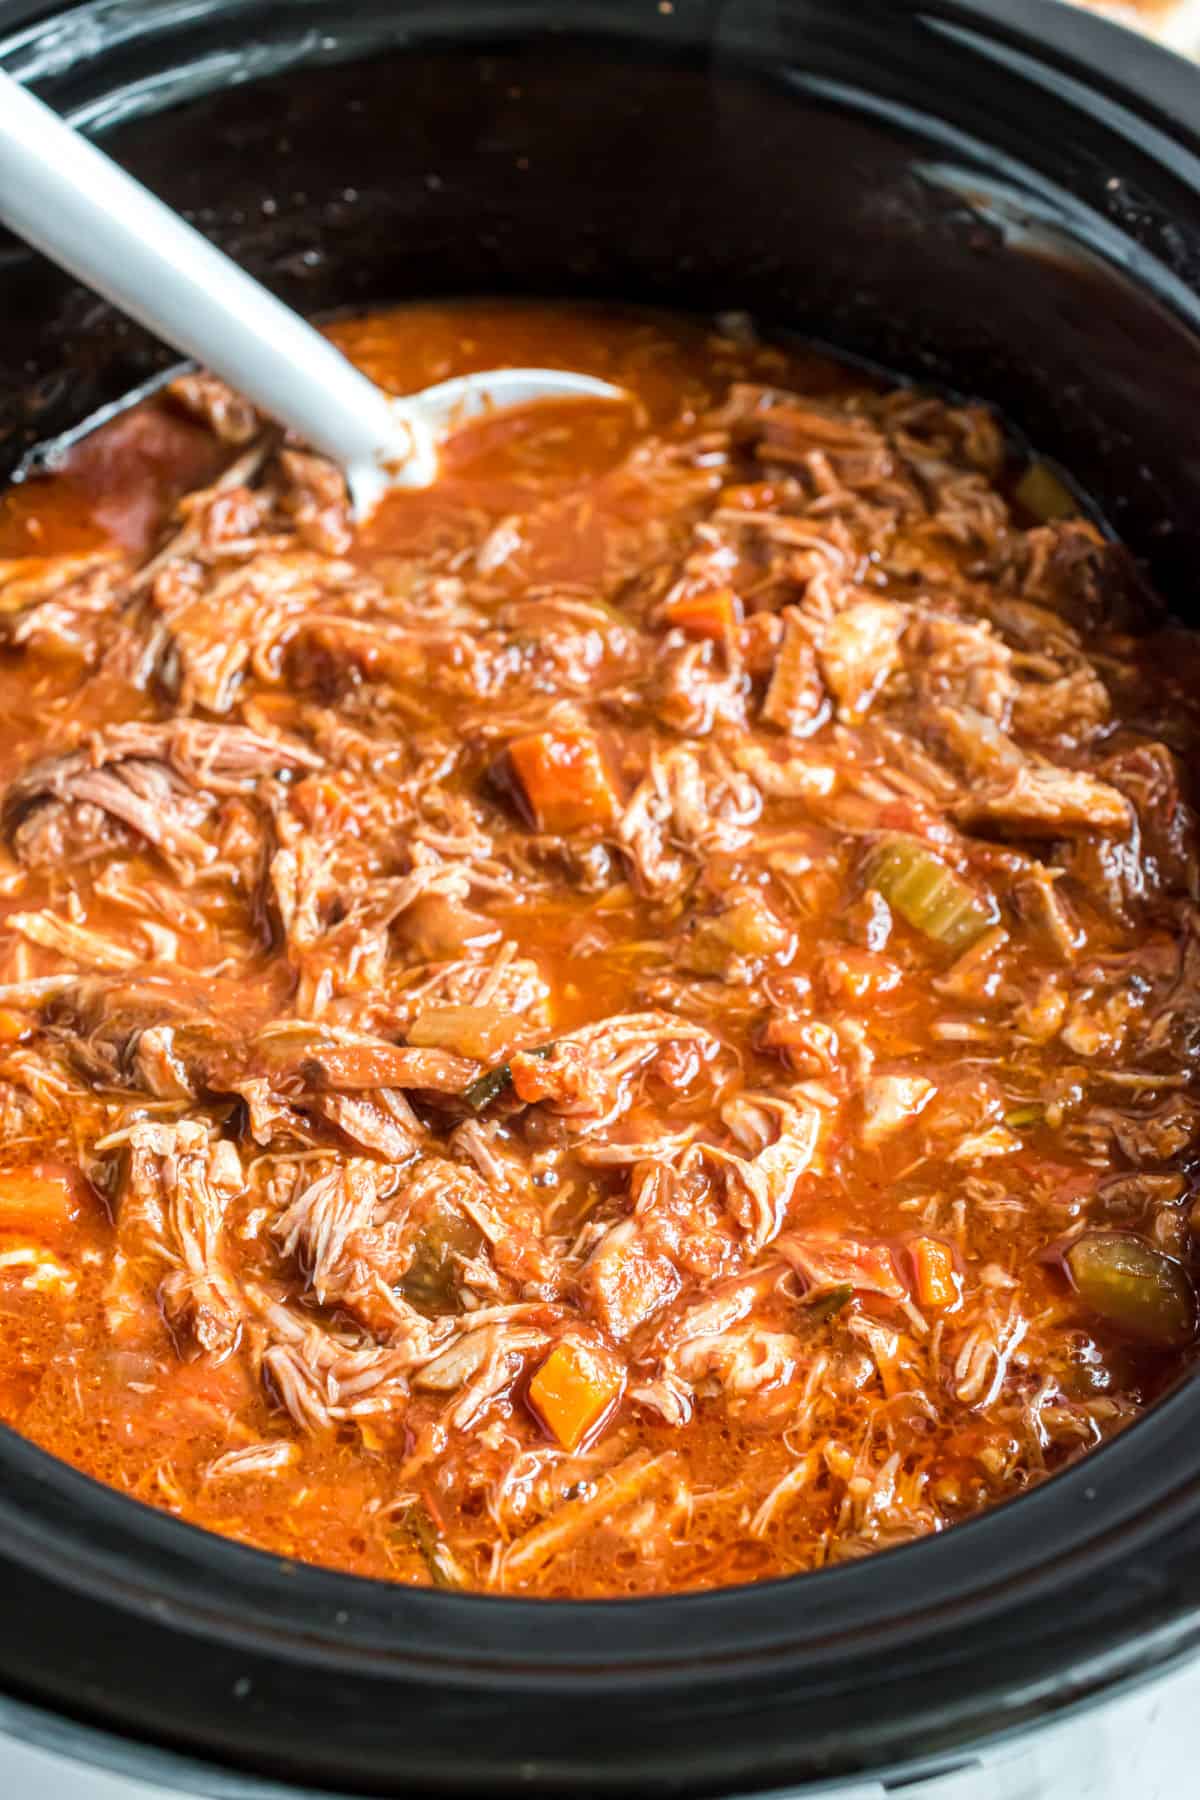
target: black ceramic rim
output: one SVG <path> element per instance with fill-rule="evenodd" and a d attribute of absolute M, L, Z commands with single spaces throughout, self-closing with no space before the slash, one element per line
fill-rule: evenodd
<path fill-rule="evenodd" d="M 48 1583 L 206 1643 L 324 1671 L 472 1692 L 646 1696 L 767 1675 L 801 1689 L 814 1678 L 849 1686 L 890 1654 L 910 1665 L 937 1664 L 942 1646 L 995 1641 L 1024 1647 L 1025 1684 L 1014 1689 L 1011 1661 L 977 1661 L 938 1700 L 944 1714 L 978 1722 L 1002 1696 L 1013 1724 L 1114 1686 L 1200 1643 L 1200 1384 L 1191 1378 L 1121 1437 L 1027 1495 L 941 1536 L 799 1578 L 695 1595 L 613 1602 L 542 1602 L 408 1590 L 287 1562 L 187 1526 L 93 1481 L 0 1428 L 0 1540 L 6 1556 Z M 1124 135 L 1190 179 L 1200 110 L 1200 74 L 1153 46 L 1047 0 L 951 0 L 904 8 L 937 30 L 969 35 L 985 53 L 1028 68 L 1031 84 L 1076 84 L 1119 111 Z M 92 50 L 94 26 L 119 19 L 149 34 L 179 15 L 171 0 L 101 0 L 0 43 L 0 65 L 51 81 Z M 700 40 L 714 9 L 678 2 L 672 15 L 645 7 L 656 42 L 678 28 L 684 49 Z M 243 0 L 222 14 L 252 13 L 256 0 Z M 592 24 L 583 0 L 571 29 Z"/>
<path fill-rule="evenodd" d="M 1175 1531 L 1184 1550 L 1200 1520 L 1200 1385 L 1188 1380 L 1121 1436 L 1023 1496 L 933 1537 L 793 1578 L 679 1596 L 609 1601 L 530 1600 L 407 1588 L 291 1562 L 188 1525 L 83 1475 L 4 1427 L 0 1436 L 0 1537 L 7 1553 L 51 1580 L 160 1623 L 167 1614 L 181 1629 L 259 1651 L 378 1675 L 385 1664 L 411 1679 L 474 1684 L 501 1670 L 517 1687 L 571 1688 L 581 1679 L 645 1685 L 736 1663 L 832 1661 L 895 1649 L 911 1655 L 922 1634 L 963 1629 L 1085 1583 L 1098 1583 Z M 1200 1553 L 1190 1583 L 1173 1594 L 1182 1613 L 1200 1609 Z"/>

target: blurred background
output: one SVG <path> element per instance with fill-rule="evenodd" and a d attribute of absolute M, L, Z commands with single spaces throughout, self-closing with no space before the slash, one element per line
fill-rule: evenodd
<path fill-rule="evenodd" d="M 1069 3 L 1078 3 L 1127 25 L 1142 29 L 1175 49 L 1191 55 L 1200 55 L 1200 0 L 1069 0 Z"/>

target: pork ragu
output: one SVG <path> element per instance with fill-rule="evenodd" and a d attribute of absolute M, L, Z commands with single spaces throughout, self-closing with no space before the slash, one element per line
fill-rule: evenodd
<path fill-rule="evenodd" d="M 61 472 L 11 491 L 0 515 L 0 1130 L 0 1411 L 19 1432 L 139 1499 L 269 1551 L 402 1582 L 554 1596 L 609 1596 L 714 1586 L 803 1571 L 937 1531 L 1035 1483 L 1130 1422 L 1192 1358 L 1199 949 L 1195 826 L 1183 773 L 1199 738 L 1194 640 L 1163 623 L 1126 554 L 1083 517 L 1057 475 L 1014 450 L 991 415 L 698 324 L 582 308 L 453 304 L 345 323 L 336 338 L 374 377 L 403 390 L 477 366 L 555 361 L 616 379 L 634 403 L 533 407 L 460 432 L 436 489 L 394 497 L 356 532 L 338 475 L 208 378 L 188 375 L 86 441 Z"/>

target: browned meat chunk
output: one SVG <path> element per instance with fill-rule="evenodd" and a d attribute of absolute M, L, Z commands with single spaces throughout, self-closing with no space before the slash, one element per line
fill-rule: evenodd
<path fill-rule="evenodd" d="M 902 659 L 900 641 L 908 621 L 907 609 L 891 601 L 860 600 L 851 604 L 833 618 L 820 641 L 818 656 L 824 681 L 836 701 L 839 719 L 852 724 L 864 715 L 890 675 L 900 666 Z"/>
<path fill-rule="evenodd" d="M 955 804 L 953 814 L 966 829 L 988 830 L 1028 837 L 1060 837 L 1090 832 L 1106 835 L 1127 834 L 1132 821 L 1131 807 L 1117 788 L 1085 772 L 1044 765 L 1025 764 L 1002 784 L 977 790 Z"/>
<path fill-rule="evenodd" d="M 819 722 L 826 705 L 826 697 L 819 670 L 816 650 L 805 620 L 797 608 L 789 608 L 784 611 L 784 635 L 762 707 L 762 717 L 789 734 L 803 736 Z"/>
<path fill-rule="evenodd" d="M 613 1227 L 599 1243 L 580 1275 L 580 1289 L 590 1314 L 616 1341 L 624 1342 L 652 1319 L 678 1294 L 682 1281 L 671 1260 L 650 1248 L 632 1220 Z"/>

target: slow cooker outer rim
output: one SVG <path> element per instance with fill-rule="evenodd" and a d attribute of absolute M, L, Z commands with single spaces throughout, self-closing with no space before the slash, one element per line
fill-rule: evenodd
<path fill-rule="evenodd" d="M 0 1555 L 42 1571 L 49 1591 L 95 1594 L 124 1616 L 162 1620 L 197 1642 L 214 1639 L 300 1664 L 344 1652 L 346 1668 L 376 1666 L 387 1642 L 348 1642 L 364 1588 L 387 1613 L 407 1609 L 415 1636 L 407 1653 L 392 1659 L 406 1681 L 544 1692 L 581 1683 L 642 1692 L 700 1682 L 706 1664 L 715 1676 L 754 1675 L 756 1662 L 776 1680 L 804 1678 L 792 1624 L 783 1629 L 782 1614 L 803 1593 L 836 1606 L 840 1594 L 903 1583 L 902 1565 L 915 1588 L 939 1570 L 988 1561 L 993 1575 L 989 1607 L 962 1599 L 958 1612 L 982 1612 L 989 1629 L 1004 1615 L 1011 1631 L 1029 1612 L 1001 1594 L 1000 1545 L 1015 1552 L 1038 1520 L 1079 1508 L 1092 1517 L 1115 1507 L 1114 1522 L 1047 1569 L 1044 1543 L 1023 1575 L 1041 1586 L 1029 1604 L 1079 1602 L 1070 1637 L 1085 1664 L 1100 1621 L 1106 1636 L 1104 1683 L 1134 1677 L 1151 1658 L 1171 1656 L 1200 1633 L 1200 1475 L 1194 1450 L 1187 1476 L 1168 1477 L 1169 1449 L 1198 1441 L 1200 1383 L 1184 1385 L 1132 1431 L 1022 1500 L 958 1528 L 949 1537 L 886 1553 L 868 1563 L 762 1587 L 670 1599 L 579 1605 L 408 1593 L 280 1561 L 203 1534 L 95 1484 L 6 1432 L 1 1433 Z M 909 9 L 962 28 L 988 29 L 1021 47 L 1021 32 L 1048 24 L 1042 0 L 963 0 Z M 1071 1692 L 1061 1639 L 1048 1661 L 1031 1645 L 1028 1680 L 1048 1708 Z M 670 1633 L 687 1642 L 723 1613 L 732 1621 L 733 1640 L 700 1656 L 662 1658 L 658 1644 Z M 1057 55 L 1082 59 L 1097 24 L 1063 9 L 1048 31 Z M 259 1586 L 277 1587 L 292 1615 L 283 1628 L 261 1631 L 241 1616 Z M 1182 102 L 1185 85 L 1165 54 L 1139 44 L 1130 54 Z M 946 1623 L 911 1611 L 894 1622 L 914 1651 L 921 1621 L 933 1636 Z M 831 1639 L 807 1642 L 803 1654 L 828 1676 Z M 984 1678 L 961 1701 L 968 1712 L 998 1701 Z M 447 1657 L 432 1654 L 429 1639 L 458 1632 L 463 1646 Z M 152 1571 L 137 1582 L 118 1565 L 128 1557 L 134 1574 L 148 1548 Z M 1118 94 L 1130 111 L 1147 116 L 1133 95 Z M 516 1646 L 498 1649 L 494 1640 L 508 1632 Z M 482 1628 L 501 1616 L 510 1622 L 494 1632 Z M 1163 1561 L 1154 1545 L 1175 1538 Z M 218 1581 L 230 1611 L 217 1607 Z M 521 1639 L 532 1629 L 537 1655 Z M 1096 1592 L 1102 1577 L 1113 1583 L 1105 1595 Z M 1090 1679 L 1080 1665 L 1074 1681 Z"/>
<path fill-rule="evenodd" d="M 209 1747 L 194 1752 L 151 1737 L 133 1739 L 104 1724 L 53 1712 L 0 1690 L 0 1746 L 5 1736 L 99 1771 L 215 1800 L 354 1800 L 341 1779 L 330 1786 L 307 1768 L 282 1778 L 277 1770 L 213 1760 Z M 858 1794 L 862 1780 L 884 1777 L 887 1791 L 973 1769 L 1034 1730 L 1049 1729 L 1063 1710 L 1075 1721 L 1115 1699 L 1126 1697 L 1175 1672 L 1191 1657 L 1196 1641 L 1188 1640 L 1108 1681 L 1078 1682 L 1047 1704 L 1000 1707 L 985 1730 L 975 1726 L 968 1739 L 947 1730 L 949 1713 L 944 1714 L 937 1734 L 889 1746 L 888 1766 L 825 1764 L 817 1777 L 820 1795 Z M 547 1758 L 526 1759 L 503 1775 L 489 1765 L 450 1790 L 438 1778 L 444 1772 L 435 1764 L 423 1768 L 418 1751 L 405 1765 L 409 1793 L 415 1781 L 429 1782 L 421 1791 L 430 1795 L 472 1793 L 485 1800 L 540 1794 L 551 1800 L 614 1800 L 623 1794 L 662 1795 L 664 1800 L 726 1800 L 735 1786 L 740 1800 L 748 1800 L 744 1759 L 735 1751 L 699 1761 L 674 1756 L 659 1768 L 639 1749 L 633 1769 L 612 1760 L 601 1779 L 580 1787 L 580 1771 L 568 1761 L 556 1769 Z M 755 1771 L 755 1792 L 765 1800 L 795 1800 L 797 1772 L 786 1752 L 765 1757 Z M 395 1795 L 394 1786 L 354 1786 L 354 1795 Z M 865 1732 L 860 1749 L 870 1758 Z"/>
<path fill-rule="evenodd" d="M 860 1637 L 870 1634 L 872 1651 L 893 1642 L 908 1649 L 948 1628 L 979 1627 L 1101 1578 L 1132 1572 L 1136 1595 L 1152 1584 L 1147 1549 L 1167 1535 L 1174 1549 L 1172 1611 L 1200 1622 L 1200 1457 L 1185 1454 L 1200 1434 L 1200 1380 L 1186 1379 L 1139 1423 L 1029 1493 L 956 1526 L 952 1532 L 786 1580 L 672 1596 L 577 1602 L 412 1590 L 283 1559 L 186 1524 L 88 1477 L 0 1425 L 0 1546 L 62 1587 L 108 1601 L 135 1615 L 171 1623 L 192 1635 L 304 1662 L 317 1658 L 377 1672 L 387 1664 L 410 1680 L 570 1688 L 578 1682 L 664 1687 L 737 1664 L 803 1669 L 813 1658 L 822 1670 L 861 1653 Z M 792 1601 L 800 1593 L 812 1603 L 797 1614 Z M 819 1617 L 825 1602 L 833 1628 Z M 396 1617 L 401 1596 L 409 1617 Z"/>
<path fill-rule="evenodd" d="M 1194 1480 L 1152 1505 L 1133 1549 L 1120 1533 L 1066 1581 L 1054 1566 L 1018 1611 L 922 1636 L 920 1614 L 910 1614 L 907 1639 L 879 1645 L 831 1672 L 818 1645 L 805 1666 L 789 1656 L 739 1656 L 735 1645 L 705 1671 L 678 1658 L 663 1680 L 642 1658 L 619 1667 L 583 1666 L 578 1648 L 594 1631 L 597 1612 L 643 1622 L 659 1640 L 704 1628 L 710 1613 L 741 1601 L 751 1624 L 766 1599 L 799 1601 L 818 1577 L 707 1596 L 586 1606 L 410 1594 L 290 1564 L 275 1565 L 295 1604 L 293 1641 L 266 1644 L 256 1630 L 228 1627 L 209 1643 L 195 1637 L 195 1609 L 178 1609 L 156 1567 L 189 1538 L 200 1582 L 226 1563 L 228 1606 L 256 1611 L 258 1595 L 235 1577 L 275 1560 L 193 1530 L 101 1489 L 84 1520 L 95 1531 L 117 1517 L 130 1558 L 150 1561 L 143 1621 L 156 1629 L 152 1657 L 169 1629 L 168 1692 L 104 1693 L 57 1682 L 57 1668 L 25 1669 L 17 1610 L 7 1642 L 0 1636 L 0 1689 L 130 1739 L 157 1743 L 338 1791 L 385 1792 L 393 1753 L 430 1792 L 562 1792 L 717 1793 L 748 1780 L 781 1782 L 849 1772 L 939 1766 L 949 1753 L 1027 1728 L 1164 1670 L 1200 1644 L 1196 1580 L 1200 1551 L 1200 1500 Z M 503 1625 L 513 1654 L 485 1668 L 424 1654 L 381 1672 L 375 1658 L 331 1658 L 325 1594 L 346 1602 L 365 1590 L 384 1608 L 389 1600 L 433 1636 L 456 1636 L 447 1614 L 490 1610 Z M 517 1718 L 530 1705 L 545 1722 L 527 1742 L 482 1750 L 452 1723 L 453 1762 L 447 1764 L 446 1715 L 466 1727 L 478 1708 L 494 1723 L 497 1704 Z M 216 1669 L 218 1692 L 248 1702 L 274 1681 L 267 1735 L 247 1704 L 226 1724 L 191 1703 L 187 1683 Z M 101 1580 L 103 1640 L 126 1642 L 135 1668 L 144 1652 L 120 1593 Z M 46 1578 L 31 1592 L 62 1634 L 79 1629 L 79 1592 Z M 528 1618 L 569 1666 L 557 1680 L 531 1666 L 524 1634 Z M 347 1766 L 321 1759 L 330 1733 L 357 1719 L 358 1730 Z M 943 1542 L 988 1555 L 992 1534 L 987 1519 L 960 1528 Z M 846 1578 L 921 1558 L 939 1546 L 926 1542 L 845 1571 Z M 400 1734 L 393 1751 L 379 1747 L 379 1706 L 395 1707 Z M 57 1484 L 95 1485 L 23 1444 Z M 0 1534 L 0 1571 L 14 1556 L 7 1505 Z M 434 1721 L 429 1743 L 413 1744 L 410 1727 Z M 1166 1562 L 1149 1538 L 1156 1530 L 1173 1544 Z M 1194 1429 L 1194 1407 L 1176 1409 L 1181 1430 Z M 1039 1490 L 1076 1488 L 1075 1470 Z M 353 1613 L 341 1607 L 344 1634 L 353 1632 Z M 1170 1445 L 1144 1445 L 1151 1463 Z M 990 1515 L 990 1522 L 1022 1511 L 1015 1505 Z"/>
<path fill-rule="evenodd" d="M 1093 92 L 1105 94 L 1139 119 L 1164 126 L 1177 141 L 1200 153 L 1200 111 L 1196 104 L 1196 72 L 1191 64 L 1139 31 L 1069 4 L 1046 5 L 1046 0 L 858 0 L 859 5 L 895 19 L 898 14 L 932 29 L 972 39 L 989 55 L 1012 53 L 1024 59 L 1029 70 L 1071 78 L 1084 73 Z M 0 63 L 37 85 L 54 84 L 87 59 L 112 22 L 141 36 L 204 22 L 209 15 L 254 15 L 264 0 L 199 0 L 181 11 L 177 0 L 82 0 L 82 4 L 47 5 L 45 0 L 0 0 Z M 670 50 L 698 45 L 705 36 L 719 38 L 722 15 L 735 13 L 744 0 L 681 0 L 667 8 L 652 0 L 629 0 L 627 30 L 636 20 L 640 41 Z M 571 15 L 570 35 L 586 36 L 593 22 L 612 14 L 601 0 L 594 15 L 588 0 L 577 0 Z M 479 27 L 469 0 L 442 8 Z M 523 6 L 514 0 L 504 31 L 519 34 Z M 438 1 L 408 0 L 412 11 L 435 11 Z M 440 29 L 432 25 L 422 35 L 436 41 Z M 792 11 L 799 12 L 804 0 L 792 0 Z M 1111 64 L 1100 54 L 1105 46 L 1112 55 Z"/>

